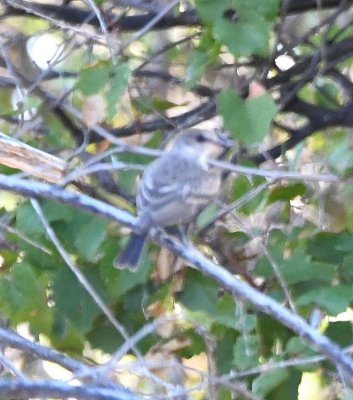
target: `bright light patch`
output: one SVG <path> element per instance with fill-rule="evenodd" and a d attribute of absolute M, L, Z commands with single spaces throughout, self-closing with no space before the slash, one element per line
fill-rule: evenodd
<path fill-rule="evenodd" d="M 47 34 L 48 35 L 44 35 L 30 39 L 28 43 L 28 50 L 31 57 L 38 66 L 43 70 L 47 68 L 49 63 L 51 63 L 57 59 L 60 53 L 59 47 L 62 45 L 62 41 L 56 36 Z"/>
<path fill-rule="evenodd" d="M 277 57 L 275 61 L 276 64 L 278 68 L 282 71 L 288 70 L 290 68 L 296 63 L 294 61 L 290 56 L 286 55 L 282 55 L 278 57 Z"/>

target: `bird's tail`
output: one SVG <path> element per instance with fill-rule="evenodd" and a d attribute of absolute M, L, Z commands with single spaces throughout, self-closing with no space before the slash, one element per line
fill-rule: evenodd
<path fill-rule="evenodd" d="M 125 248 L 121 252 L 114 261 L 114 267 L 121 269 L 128 269 L 132 271 L 136 271 L 141 259 L 142 253 L 143 252 L 148 234 L 147 233 L 135 234 L 137 233 L 132 233 Z"/>

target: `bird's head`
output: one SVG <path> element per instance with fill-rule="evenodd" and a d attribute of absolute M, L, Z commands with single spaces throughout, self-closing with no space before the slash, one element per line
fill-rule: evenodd
<path fill-rule="evenodd" d="M 231 147 L 233 143 L 225 132 L 210 131 L 202 129 L 188 129 L 178 135 L 171 145 L 170 151 L 176 152 L 186 156 L 195 157 L 200 160 L 207 162 L 209 159 L 218 157 L 225 149 Z"/>

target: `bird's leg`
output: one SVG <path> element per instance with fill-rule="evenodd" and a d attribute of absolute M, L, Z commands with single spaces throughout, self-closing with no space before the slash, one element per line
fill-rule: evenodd
<path fill-rule="evenodd" d="M 186 245 L 190 245 L 190 240 L 189 240 L 191 229 L 192 224 L 191 223 L 189 224 L 179 224 L 178 227 L 179 233 L 179 237 L 181 242 Z"/>
<path fill-rule="evenodd" d="M 164 229 L 169 234 L 177 237 L 183 244 L 188 245 L 190 244 L 190 240 L 189 240 L 191 229 L 192 224 L 188 223 L 190 224 L 179 224 L 174 226 L 170 226 Z"/>

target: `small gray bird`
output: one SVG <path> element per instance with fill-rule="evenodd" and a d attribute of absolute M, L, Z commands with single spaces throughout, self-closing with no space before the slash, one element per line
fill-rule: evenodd
<path fill-rule="evenodd" d="M 126 246 L 119 255 L 114 262 L 114 266 L 119 269 L 126 268 L 136 271 L 149 231 L 154 227 L 164 227 L 189 223 L 207 204 L 217 196 L 221 185 L 221 171 L 211 167 L 208 164 L 209 159 L 219 156 L 225 148 L 232 144 L 227 135 L 210 131 L 195 129 L 190 129 L 178 135 L 178 136 L 160 157 L 147 166 L 142 175 L 137 196 L 137 203 L 139 231 L 132 233 Z"/>

